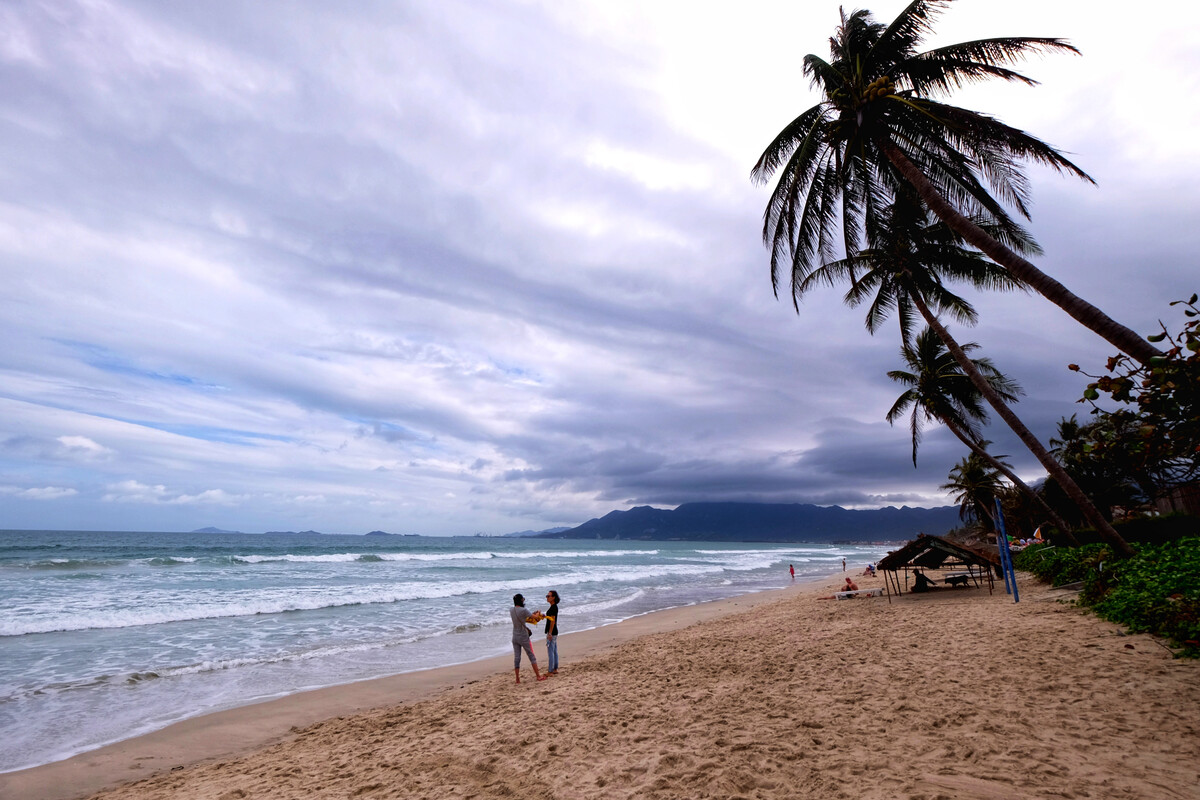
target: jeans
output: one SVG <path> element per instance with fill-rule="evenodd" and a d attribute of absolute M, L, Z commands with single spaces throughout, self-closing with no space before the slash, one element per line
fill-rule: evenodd
<path fill-rule="evenodd" d="M 531 665 L 535 668 L 537 667 L 537 661 L 533 651 L 532 644 L 528 638 L 521 642 L 513 642 L 514 662 L 514 669 L 520 669 L 521 658 L 522 650 L 526 654 Z"/>
<path fill-rule="evenodd" d="M 549 672 L 557 671 L 559 663 L 558 654 L 558 636 L 546 639 L 547 656 L 548 666 L 547 668 Z"/>

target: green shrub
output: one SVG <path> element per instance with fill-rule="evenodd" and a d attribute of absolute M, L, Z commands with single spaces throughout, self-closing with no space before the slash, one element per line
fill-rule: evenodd
<path fill-rule="evenodd" d="M 1175 644 L 1193 650 L 1192 655 L 1200 657 L 1200 536 L 1160 545 L 1139 547 L 1137 557 L 1114 564 L 1109 581 L 1111 588 L 1093 601 L 1096 613 L 1107 619 L 1127 625 L 1131 631 L 1156 633 L 1171 639 Z"/>
<path fill-rule="evenodd" d="M 1014 555 L 1014 567 L 1032 573 L 1040 579 L 1057 586 L 1085 580 L 1107 556 L 1110 552 L 1106 546 L 1093 544 L 1076 548 L 1033 545 Z"/>
<path fill-rule="evenodd" d="M 1159 544 L 1134 544 L 1135 557 L 1115 561 L 1107 547 L 1093 544 L 1075 548 L 1052 547 L 1035 545 L 1014 556 L 1014 566 L 1056 586 L 1082 581 L 1079 603 L 1091 607 L 1098 616 L 1123 625 L 1133 632 L 1148 632 L 1167 638 L 1187 657 L 1200 657 L 1200 536 L 1190 536 Z"/>

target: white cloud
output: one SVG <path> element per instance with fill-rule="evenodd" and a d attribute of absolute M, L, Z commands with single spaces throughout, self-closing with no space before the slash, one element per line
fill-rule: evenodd
<path fill-rule="evenodd" d="M 167 495 L 167 488 L 163 485 L 147 485 L 135 480 L 131 479 L 108 485 L 108 493 L 103 496 L 103 502 L 134 503 L 152 503 L 164 501 Z"/>
<path fill-rule="evenodd" d="M 181 494 L 172 498 L 168 502 L 182 505 L 207 504 L 233 506 L 243 501 L 245 497 L 230 494 L 221 489 L 209 489 L 194 495 Z"/>
<path fill-rule="evenodd" d="M 110 484 L 107 488 L 107 492 L 102 498 L 104 502 L 185 505 L 217 505 L 232 506 L 243 502 L 247 497 L 229 493 L 222 489 L 209 489 L 192 494 L 173 491 L 161 484 L 153 485 L 145 484 L 132 479 Z"/>
<path fill-rule="evenodd" d="M 114 454 L 112 450 L 99 444 L 88 437 L 75 435 L 65 435 L 57 437 L 57 441 L 61 444 L 67 454 L 88 459 L 109 457 Z"/>

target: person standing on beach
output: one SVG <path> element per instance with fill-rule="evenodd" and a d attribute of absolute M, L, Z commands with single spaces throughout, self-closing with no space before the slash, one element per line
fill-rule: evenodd
<path fill-rule="evenodd" d="M 845 557 L 842 560 L 843 572 L 845 572 L 847 568 L 846 561 Z"/>
<path fill-rule="evenodd" d="M 520 683 L 520 668 L 522 650 L 526 654 L 538 681 L 546 680 L 546 676 L 540 674 L 531 643 L 531 632 L 526 626 L 527 620 L 535 623 L 539 620 L 525 608 L 523 595 L 517 593 L 513 598 L 513 607 L 509 610 L 513 625 L 512 641 L 514 656 L 514 668 L 516 676 L 516 683 Z"/>
<path fill-rule="evenodd" d="M 790 564 L 789 565 L 789 571 L 791 575 L 791 578 L 794 582 L 795 578 L 795 574 L 794 565 Z"/>
<path fill-rule="evenodd" d="M 559 612 L 558 605 L 560 601 L 560 596 L 556 590 L 551 590 L 545 595 L 550 605 L 544 615 L 546 622 L 545 632 L 546 636 L 547 662 L 547 675 L 557 675 L 559 662 L 558 655 L 558 632 L 557 619 Z"/>

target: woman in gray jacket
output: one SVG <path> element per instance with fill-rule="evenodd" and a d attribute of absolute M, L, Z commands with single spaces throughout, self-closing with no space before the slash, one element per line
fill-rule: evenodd
<path fill-rule="evenodd" d="M 513 625 L 512 641 L 514 656 L 514 667 L 516 678 L 516 683 L 520 683 L 520 667 L 522 650 L 526 654 L 535 674 L 536 680 L 541 681 L 547 679 L 539 671 L 537 662 L 531 643 L 531 632 L 526 626 L 527 622 L 535 624 L 543 617 L 537 612 L 530 613 L 524 606 L 524 597 L 520 593 L 513 596 L 513 607 L 509 610 Z"/>

